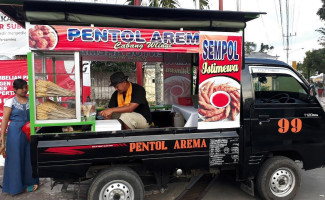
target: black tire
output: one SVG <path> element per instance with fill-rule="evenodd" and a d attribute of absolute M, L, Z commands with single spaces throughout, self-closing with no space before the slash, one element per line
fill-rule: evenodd
<path fill-rule="evenodd" d="M 144 187 L 142 182 L 140 178 L 137 173 L 129 168 L 123 167 L 117 167 L 101 171 L 94 179 L 91 184 L 88 190 L 88 200 L 99 200 L 114 199 L 113 196 L 117 197 L 117 199 L 126 200 L 144 200 Z"/>
<path fill-rule="evenodd" d="M 258 174 L 256 183 L 256 187 L 259 194 L 263 199 L 270 200 L 286 200 L 293 199 L 297 193 L 299 189 L 301 181 L 301 176 L 300 169 L 294 161 L 286 157 L 277 156 L 269 159 L 262 165 Z"/>

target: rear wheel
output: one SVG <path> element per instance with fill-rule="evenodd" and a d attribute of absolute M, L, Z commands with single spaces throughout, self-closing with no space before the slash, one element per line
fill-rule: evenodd
<path fill-rule="evenodd" d="M 89 188 L 88 193 L 88 200 L 143 200 L 144 196 L 144 187 L 142 182 L 140 178 L 137 173 L 132 170 L 128 168 L 113 168 L 111 169 L 105 170 L 99 173 L 93 181 Z"/>
<path fill-rule="evenodd" d="M 272 200 L 284 200 L 291 199 L 295 196 L 298 191 L 300 186 L 301 178 L 300 170 L 294 161 L 290 159 L 285 157 L 278 156 L 268 159 L 262 166 L 259 172 L 257 179 L 257 188 L 258 192 L 263 199 Z"/>

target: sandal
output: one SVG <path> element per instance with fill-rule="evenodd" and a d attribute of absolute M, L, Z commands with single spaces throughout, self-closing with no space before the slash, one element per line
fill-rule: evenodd
<path fill-rule="evenodd" d="M 32 185 L 28 186 L 25 190 L 25 192 L 33 192 L 37 190 L 39 186 L 40 185 L 35 184 L 37 185 Z"/>

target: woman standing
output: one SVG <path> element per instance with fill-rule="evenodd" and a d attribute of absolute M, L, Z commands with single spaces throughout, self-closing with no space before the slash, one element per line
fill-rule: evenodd
<path fill-rule="evenodd" d="M 14 195 L 26 191 L 35 191 L 38 187 L 39 182 L 38 178 L 32 178 L 32 172 L 30 154 L 30 144 L 27 139 L 26 135 L 22 132 L 22 128 L 26 122 L 28 122 L 30 118 L 29 111 L 29 101 L 27 95 L 28 90 L 26 81 L 21 79 L 17 79 L 13 82 L 13 86 L 16 96 L 6 101 L 4 105 L 3 117 L 1 127 L 0 154 L 6 152 L 3 182 L 3 187 L 2 191 Z M 4 140 L 9 119 L 11 122 L 8 128 L 7 137 L 7 141 Z"/>

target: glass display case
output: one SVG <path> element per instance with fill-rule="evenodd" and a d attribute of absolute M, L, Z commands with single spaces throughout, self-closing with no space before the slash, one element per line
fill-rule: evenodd
<path fill-rule="evenodd" d="M 81 122 L 81 108 L 80 75 L 80 65 L 79 52 L 59 53 L 32 52 L 32 63 L 29 63 L 29 76 L 30 90 L 31 120 L 35 126 L 43 124 L 67 124 L 75 122 Z"/>

